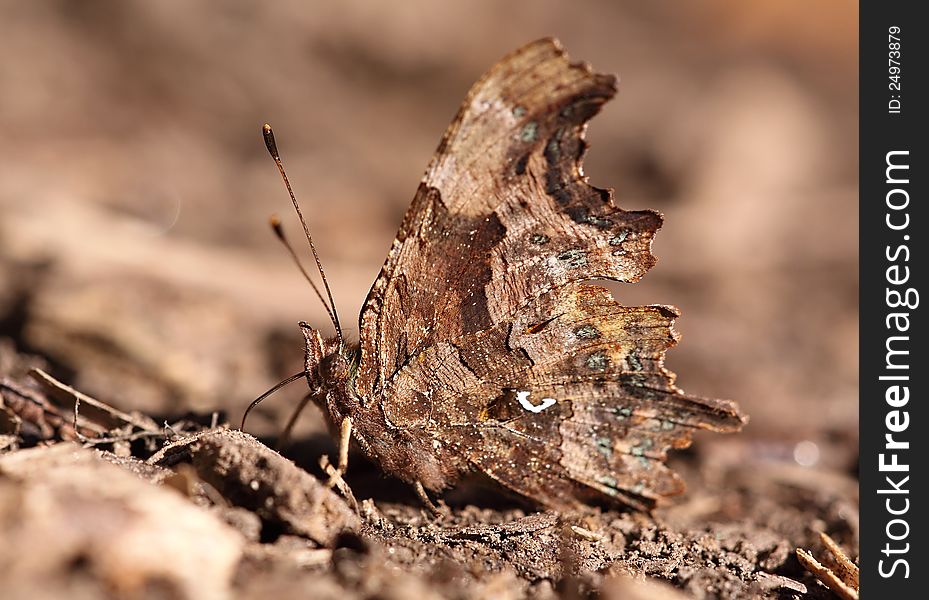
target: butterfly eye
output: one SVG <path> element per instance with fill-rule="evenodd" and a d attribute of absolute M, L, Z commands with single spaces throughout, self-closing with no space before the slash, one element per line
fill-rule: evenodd
<path fill-rule="evenodd" d="M 332 384 L 347 378 L 349 373 L 349 363 L 347 359 L 339 353 L 334 353 L 325 357 L 320 361 L 319 366 L 320 383 Z"/>

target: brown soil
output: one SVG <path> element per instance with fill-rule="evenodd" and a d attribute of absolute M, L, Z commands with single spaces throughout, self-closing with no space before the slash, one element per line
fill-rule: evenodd
<path fill-rule="evenodd" d="M 390 3 L 376 9 L 365 0 L 332 3 L 278 2 L 258 11 L 241 2 L 219 9 L 134 0 L 125 2 L 5 3 L 0 9 L 0 519 L 0 597 L 7 598 L 339 597 L 826 598 L 832 594 L 799 566 L 794 550 L 803 546 L 822 559 L 819 531 L 827 532 L 856 558 L 858 545 L 857 435 L 857 14 L 837 0 L 816 3 L 672 2 L 540 2 Z M 307 410 L 283 459 L 250 436 L 218 427 L 238 420 L 250 399 L 302 366 L 301 319 L 325 328 L 325 314 L 263 224 L 276 211 L 295 240 L 299 231 L 258 133 L 261 122 L 270 121 L 328 270 L 342 319 L 351 326 L 433 150 L 469 85 L 504 53 L 546 34 L 559 37 L 571 56 L 620 75 L 620 93 L 590 125 L 586 171 L 595 185 L 613 187 L 623 209 L 656 208 L 667 217 L 653 249 L 661 261 L 640 283 L 614 289 L 623 304 L 672 304 L 680 308 L 683 339 L 667 359 L 686 392 L 736 400 L 752 420 L 740 435 L 706 435 L 671 460 L 688 484 L 688 493 L 651 515 L 592 509 L 582 514 L 539 513 L 477 480 L 448 493 L 440 517 L 424 509 L 414 493 L 353 453 L 346 479 L 359 502 L 358 512 L 325 485 L 318 458 L 337 453 L 316 409 Z M 248 429 L 269 445 L 303 392 L 297 383 L 256 410 Z M 76 430 L 73 397 L 27 375 L 33 366 L 128 414 L 118 417 L 82 402 Z M 102 435 L 120 439 L 88 449 L 80 438 Z"/>
<path fill-rule="evenodd" d="M 465 484 L 447 496 L 437 515 L 427 510 L 402 483 L 382 478 L 375 467 L 355 456 L 347 481 L 360 503 L 356 510 L 315 476 L 247 434 L 224 426 L 200 427 L 191 416 L 161 428 L 137 413 L 106 433 L 122 440 L 86 448 L 72 440 L 96 435 L 114 415 L 103 412 L 95 419 L 62 405 L 68 396 L 22 372 L 42 362 L 13 354 L 6 347 L 1 360 L 7 371 L 0 385 L 4 420 L 0 466 L 0 520 L 5 540 L 0 573 L 16 597 L 184 597 L 199 598 L 291 596 L 408 598 L 565 597 L 829 597 L 829 593 L 801 568 L 793 551 L 798 547 L 819 549 L 818 531 L 826 531 L 849 546 L 857 544 L 857 484 L 850 476 L 797 466 L 773 466 L 761 472 L 749 459 L 754 449 L 738 440 L 708 442 L 676 461 L 692 486 L 682 500 L 651 515 L 595 509 L 571 514 L 536 512 L 487 485 Z M 296 460 L 310 465 L 329 444 L 310 438 L 288 453 Z"/>

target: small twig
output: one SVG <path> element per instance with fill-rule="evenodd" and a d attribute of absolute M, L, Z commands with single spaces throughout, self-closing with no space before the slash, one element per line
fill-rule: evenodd
<path fill-rule="evenodd" d="M 319 460 L 320 466 L 329 477 L 327 484 L 330 487 L 336 487 L 349 503 L 353 510 L 359 514 L 359 508 L 358 503 L 348 485 L 344 480 L 341 472 L 332 465 L 327 455 L 322 455 Z"/>
<path fill-rule="evenodd" d="M 75 434 L 81 442 L 86 444 L 91 443 L 90 440 L 79 431 L 78 422 L 79 418 L 80 398 L 76 396 L 74 398 L 73 421 L 73 428 Z"/>
<path fill-rule="evenodd" d="M 796 554 L 800 563 L 822 583 L 844 600 L 859 600 L 858 577 L 858 568 L 834 541 L 825 534 L 821 532 L 820 537 L 827 549 L 838 565 L 838 573 L 820 563 L 808 552 L 800 548 L 796 548 Z"/>
<path fill-rule="evenodd" d="M 170 436 L 176 439 L 180 437 L 180 436 L 177 432 L 172 425 L 171 425 L 165 420 L 163 424 L 163 428 L 162 429 L 164 433 L 165 438 L 169 437 L 170 432 Z"/>
<path fill-rule="evenodd" d="M 577 536 L 588 541 L 595 542 L 601 542 L 605 539 L 602 535 L 584 528 L 575 525 L 571 525 L 570 528 Z"/>
<path fill-rule="evenodd" d="M 859 589 L 859 568 L 845 553 L 832 538 L 822 531 L 820 535 L 821 540 L 827 549 L 836 561 L 840 578 L 848 585 L 855 589 Z"/>
<path fill-rule="evenodd" d="M 90 405 L 142 430 L 150 432 L 154 431 L 151 424 L 130 414 L 119 410 L 107 404 L 93 398 L 61 382 L 39 368 L 34 368 L 29 371 L 29 374 L 38 381 L 62 392 L 80 401 Z"/>
<path fill-rule="evenodd" d="M 81 433 L 78 427 L 80 398 L 75 395 L 73 426 L 75 434 L 81 442 L 88 445 L 92 445 L 123 442 L 131 442 L 140 439 L 156 437 L 161 437 L 164 435 L 160 432 L 147 430 L 132 432 L 115 436 L 105 436 L 93 438 L 89 438 Z"/>
<path fill-rule="evenodd" d="M 64 425 L 67 419 L 60 408 L 49 401 L 44 393 L 40 393 L 38 389 L 24 386 L 7 378 L 1 378 L 0 383 L 0 392 L 7 392 L 9 401 L 6 407 L 25 420 L 36 423 L 41 428 L 40 420 L 54 428 Z M 78 424 L 81 428 L 101 435 L 107 431 L 103 426 L 87 419 L 80 418 Z M 41 413 L 41 417 L 24 406 L 36 406 Z"/>

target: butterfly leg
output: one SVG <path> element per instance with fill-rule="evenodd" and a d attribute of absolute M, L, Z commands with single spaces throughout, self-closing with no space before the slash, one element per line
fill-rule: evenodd
<path fill-rule="evenodd" d="M 447 506 L 440 500 L 438 505 L 432 502 L 427 493 L 424 487 L 420 481 L 415 481 L 414 488 L 420 500 L 430 513 L 435 517 L 439 518 L 450 515 L 450 512 Z"/>
<path fill-rule="evenodd" d="M 300 414 L 312 398 L 311 394 L 305 394 L 296 408 L 290 416 L 275 446 L 275 450 L 279 452 L 288 446 L 293 429 Z"/>
<path fill-rule="evenodd" d="M 340 475 L 344 474 L 347 470 L 348 462 L 348 455 L 352 429 L 352 421 L 351 417 L 345 416 L 340 425 L 339 453 L 338 466 L 338 471 Z"/>
<path fill-rule="evenodd" d="M 358 504 L 348 484 L 344 481 L 343 476 L 347 469 L 348 463 L 348 452 L 350 443 L 352 427 L 352 421 L 350 417 L 345 417 L 340 424 L 339 448 L 338 467 L 333 467 L 329 460 L 328 456 L 324 455 L 320 457 L 320 466 L 329 477 L 327 484 L 328 487 L 336 487 L 349 503 L 356 512 L 358 512 Z"/>

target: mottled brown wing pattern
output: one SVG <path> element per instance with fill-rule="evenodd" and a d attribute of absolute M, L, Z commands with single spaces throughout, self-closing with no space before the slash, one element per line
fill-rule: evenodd
<path fill-rule="evenodd" d="M 688 447 L 694 430 L 737 431 L 744 421 L 734 403 L 685 395 L 673 385 L 674 376 L 663 367 L 665 351 L 677 342 L 672 327 L 677 311 L 665 306 L 623 307 L 604 288 L 575 282 L 548 292 L 520 311 L 513 320 L 453 342 L 440 342 L 417 357 L 417 369 L 405 369 L 394 381 L 397 401 L 384 406 L 389 419 L 399 427 L 425 429 L 434 439 L 443 440 L 480 470 L 522 494 L 562 508 L 602 495 L 640 508 L 651 507 L 662 497 L 681 492 L 684 485 L 663 463 L 668 449 Z M 418 411 L 404 398 L 420 400 Z M 452 409 L 436 412 L 434 406 L 446 406 Z"/>
<path fill-rule="evenodd" d="M 556 41 L 542 40 L 522 48 L 500 62 L 472 88 L 430 165 L 361 314 L 361 355 L 354 386 L 367 410 L 378 410 L 403 444 L 435 452 L 436 475 L 423 483 L 436 488 L 449 484 L 463 469 L 476 468 L 513 490 L 549 506 L 565 507 L 599 497 L 645 508 L 683 488 L 680 481 L 663 463 L 667 449 L 688 446 L 693 429 L 737 430 L 744 420 L 732 403 L 686 396 L 673 385 L 673 375 L 663 368 L 664 351 L 675 342 L 671 326 L 677 310 L 669 307 L 622 307 L 604 289 L 582 283 L 593 278 L 635 282 L 656 262 L 649 249 L 662 217 L 654 211 L 625 211 L 614 205 L 611 191 L 590 187 L 581 169 L 586 123 L 615 92 L 615 79 L 569 63 Z"/>
<path fill-rule="evenodd" d="M 415 356 L 437 340 L 453 340 L 511 319 L 519 307 L 549 290 L 572 281 L 599 277 L 635 282 L 654 264 L 649 245 L 662 220 L 654 211 L 624 211 L 612 204 L 612 192 L 587 185 L 579 162 L 585 150 L 583 135 L 587 120 L 615 93 L 615 77 L 592 73 L 587 65 L 571 65 L 558 45 L 550 39 L 528 45 L 500 62 L 473 87 L 430 165 L 381 272 L 368 297 L 361 315 L 362 359 L 356 386 L 361 395 L 374 396 Z"/>

